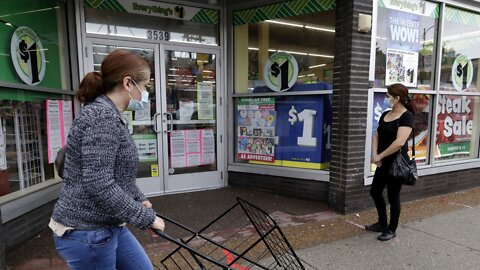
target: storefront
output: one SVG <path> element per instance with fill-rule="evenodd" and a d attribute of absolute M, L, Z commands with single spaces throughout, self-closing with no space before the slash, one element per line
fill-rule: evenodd
<path fill-rule="evenodd" d="M 229 185 L 240 186 L 328 202 L 332 208 L 347 212 L 372 206 L 368 192 L 375 167 L 370 164 L 371 138 L 376 128 L 387 86 L 398 81 L 407 85 L 419 106 L 415 129 L 416 154 L 421 180 L 416 187 L 404 189 L 404 198 L 412 199 L 479 186 L 474 176 L 480 172 L 479 145 L 480 90 L 477 86 L 479 57 L 476 49 L 480 34 L 480 5 L 475 1 L 378 0 L 372 1 L 297 0 L 291 1 L 207 1 L 91 0 L 65 1 L 44 0 L 27 5 L 21 1 L 11 4 L 0 4 L 0 176 L 0 202 L 4 226 L 9 232 L 8 246 L 12 247 L 44 228 L 61 184 L 53 164 L 56 152 L 66 143 L 69 127 L 81 108 L 72 95 L 85 73 L 99 69 L 104 56 L 119 47 L 141 54 L 149 61 L 151 70 L 150 103 L 144 110 L 124 113 L 139 153 L 138 185 L 149 196 L 218 188 Z M 34 228 L 25 229 L 32 219 L 36 221 Z"/>

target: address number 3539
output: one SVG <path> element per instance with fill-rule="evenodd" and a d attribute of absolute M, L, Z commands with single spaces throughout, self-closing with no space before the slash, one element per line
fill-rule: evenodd
<path fill-rule="evenodd" d="M 147 30 L 147 37 L 148 39 L 159 40 L 163 40 L 167 41 L 170 40 L 170 33 L 165 31 L 155 30 Z"/>

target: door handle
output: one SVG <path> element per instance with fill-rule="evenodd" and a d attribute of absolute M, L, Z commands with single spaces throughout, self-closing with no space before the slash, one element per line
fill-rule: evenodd
<path fill-rule="evenodd" d="M 165 122 L 166 120 L 167 127 L 165 131 L 167 133 L 169 133 L 173 131 L 173 126 L 172 119 L 173 121 L 173 116 L 172 114 L 167 112 L 168 113 L 164 113 L 165 117 Z"/>
<path fill-rule="evenodd" d="M 154 131 L 157 133 L 161 132 L 158 129 L 158 125 L 157 120 L 158 122 L 158 116 L 162 114 L 160 113 L 155 113 L 153 117 Z"/>

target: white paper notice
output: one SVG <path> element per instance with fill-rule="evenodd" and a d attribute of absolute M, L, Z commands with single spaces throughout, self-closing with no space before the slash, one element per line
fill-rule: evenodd
<path fill-rule="evenodd" d="M 57 100 L 46 100 L 47 116 L 47 133 L 48 155 L 48 162 L 53 163 L 56 157 L 57 152 L 62 146 L 62 133 L 61 128 L 62 124 L 60 120 L 61 118 L 60 111 L 61 101 Z"/>
<path fill-rule="evenodd" d="M 198 81 L 197 86 L 198 118 L 200 120 L 210 120 L 214 119 L 214 109 L 215 107 L 213 97 L 213 84 L 211 83 L 203 82 L 199 82 Z"/>
<path fill-rule="evenodd" d="M 73 119 L 73 114 L 72 101 L 63 101 L 63 126 L 64 132 L 63 130 L 64 135 L 62 136 L 63 138 L 63 145 L 65 145 L 72 125 Z"/>
<path fill-rule="evenodd" d="M 179 101 L 179 108 L 180 120 L 191 120 L 194 110 L 194 105 L 193 101 Z"/>
<path fill-rule="evenodd" d="M 5 139 L 6 133 L 6 129 L 4 124 L 2 118 L 0 118 L 0 148 L 5 147 L 6 147 L 6 137 Z"/>
<path fill-rule="evenodd" d="M 3 122 L 2 118 L 0 118 L 0 170 L 4 170 L 7 168 L 6 153 L 6 130 L 5 125 Z"/>
<path fill-rule="evenodd" d="M 5 148 L 4 147 L 0 147 L 0 170 L 4 170 L 7 169 L 6 154 Z"/>
<path fill-rule="evenodd" d="M 186 166 L 185 140 L 185 135 L 184 131 L 179 131 L 178 130 L 170 132 L 170 144 L 171 148 L 170 150 L 171 168 L 181 168 Z"/>
<path fill-rule="evenodd" d="M 157 161 L 157 142 L 156 135 L 154 134 L 140 134 L 136 135 L 133 135 L 132 138 L 133 138 L 138 151 L 139 159 L 140 162 L 153 162 Z"/>
<path fill-rule="evenodd" d="M 143 109 L 135 111 L 135 121 L 146 121 L 151 120 L 151 104 L 149 100 L 148 102 Z"/>
<path fill-rule="evenodd" d="M 193 154 L 188 154 L 187 157 L 187 164 L 189 167 L 194 166 L 202 165 L 201 164 L 201 158 L 200 153 L 197 153 Z"/>
<path fill-rule="evenodd" d="M 215 163 L 215 141 L 214 134 L 212 129 L 206 129 L 202 130 L 202 164 L 211 164 Z"/>

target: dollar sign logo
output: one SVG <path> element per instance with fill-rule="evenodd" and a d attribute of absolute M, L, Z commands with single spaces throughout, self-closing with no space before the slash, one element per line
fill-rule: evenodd
<path fill-rule="evenodd" d="M 280 74 L 280 70 L 279 65 L 277 62 L 274 62 L 271 66 L 270 68 L 271 72 L 272 75 L 276 77 Z"/>
<path fill-rule="evenodd" d="M 462 76 L 463 72 L 463 68 L 461 64 L 459 63 L 457 66 L 457 75 L 458 77 Z"/>
<path fill-rule="evenodd" d="M 28 55 L 27 45 L 25 41 L 23 39 L 19 44 L 20 56 L 22 60 L 23 60 L 26 64 L 29 59 L 29 53 Z"/>
<path fill-rule="evenodd" d="M 287 120 L 291 123 L 292 127 L 294 124 L 298 119 L 296 113 L 297 115 L 297 110 L 296 110 L 293 105 L 292 107 L 289 111 L 289 115 L 291 117 Z"/>

